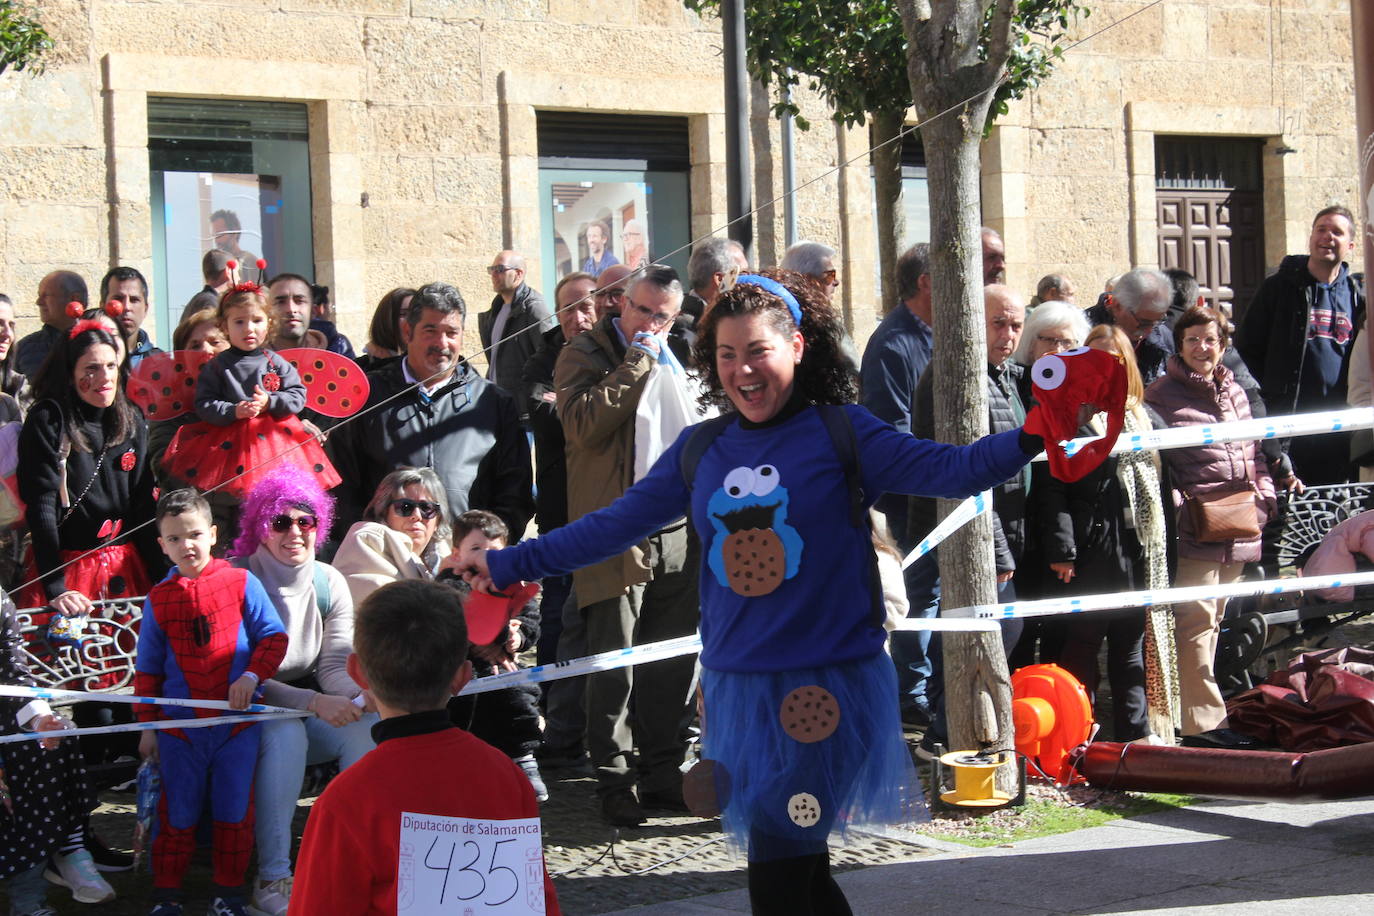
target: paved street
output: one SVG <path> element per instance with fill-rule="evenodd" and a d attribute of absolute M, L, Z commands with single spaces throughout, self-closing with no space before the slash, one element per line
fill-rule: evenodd
<path fill-rule="evenodd" d="M 1232 913 L 1261 911 L 1267 914 L 1374 913 L 1374 799 L 1313 804 L 1262 804 L 1218 800 L 1061 835 L 1030 840 L 999 848 L 951 852 L 848 872 L 837 876 L 856 914 L 958 913 L 1035 914 L 1102 913 Z M 741 890 L 618 911 L 636 916 L 748 912 L 747 894 Z"/>

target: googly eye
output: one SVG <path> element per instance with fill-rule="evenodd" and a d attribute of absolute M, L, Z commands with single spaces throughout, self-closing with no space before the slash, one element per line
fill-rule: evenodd
<path fill-rule="evenodd" d="M 1087 352 L 1092 348 L 1084 346 L 1079 347 L 1057 354 L 1061 357 L 1065 357 L 1076 356 Z"/>
<path fill-rule="evenodd" d="M 767 495 L 777 488 L 779 481 L 779 473 L 775 466 L 768 464 L 756 467 L 753 471 L 754 481 L 752 491 L 753 495 L 762 497 Z"/>
<path fill-rule="evenodd" d="M 727 474 L 723 483 L 723 488 L 728 496 L 732 498 L 742 498 L 751 493 L 755 484 L 755 472 L 748 467 L 737 467 Z"/>
<path fill-rule="evenodd" d="M 1031 376 L 1034 385 L 1043 390 L 1055 390 L 1063 383 L 1067 376 L 1067 368 L 1061 356 L 1055 355 L 1047 355 L 1039 359 L 1033 364 Z"/>

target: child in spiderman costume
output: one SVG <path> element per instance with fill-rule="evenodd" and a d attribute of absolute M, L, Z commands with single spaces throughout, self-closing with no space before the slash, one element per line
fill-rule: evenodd
<path fill-rule="evenodd" d="M 140 695 L 225 700 L 238 710 L 250 704 L 261 683 L 274 675 L 286 652 L 287 638 L 281 620 L 261 583 L 252 574 L 210 556 L 216 534 L 207 500 L 191 488 L 164 494 L 157 507 L 159 543 L 176 568 L 148 593 L 137 650 L 135 687 Z M 210 916 L 243 916 L 242 888 L 253 842 L 252 789 L 261 730 L 252 723 L 193 729 L 173 729 L 145 732 L 139 751 L 159 757 L 162 780 L 158 833 L 153 846 L 154 916 L 181 916 L 180 885 L 195 844 L 195 831 L 208 792 L 214 822 L 213 845 L 215 895 Z M 220 710 L 145 706 L 137 707 L 140 720 L 221 716 Z"/>

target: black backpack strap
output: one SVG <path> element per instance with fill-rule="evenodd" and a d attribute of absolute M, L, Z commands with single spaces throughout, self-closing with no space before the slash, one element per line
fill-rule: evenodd
<path fill-rule="evenodd" d="M 883 601 L 878 556 L 873 541 L 871 518 L 866 506 L 862 484 L 861 465 L 855 432 L 845 409 L 840 406 L 821 406 L 817 408 L 844 472 L 849 504 L 849 521 L 852 527 L 861 530 L 868 547 L 872 625 L 881 628 L 886 618 L 886 609 Z"/>
<path fill-rule="evenodd" d="M 689 491 L 693 488 L 696 470 L 701 458 L 715 440 L 738 416 L 734 413 L 728 413 L 701 422 L 693 428 L 685 443 L 680 456 L 681 473 Z"/>

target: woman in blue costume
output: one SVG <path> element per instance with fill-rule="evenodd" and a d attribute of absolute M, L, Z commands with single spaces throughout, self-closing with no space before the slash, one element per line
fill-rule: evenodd
<path fill-rule="evenodd" d="M 868 527 L 853 525 L 846 467 L 820 413 L 839 404 L 856 440 L 865 503 L 888 491 L 959 499 L 1012 477 L 1042 446 L 1041 440 L 1018 429 L 960 448 L 912 438 L 852 404 L 856 393 L 840 351 L 840 324 L 832 310 L 797 274 L 777 274 L 782 281 L 746 275 L 704 317 L 695 353 L 710 400 L 736 412 L 700 452 L 690 486 L 684 476 L 683 449 L 697 427 L 686 430 L 641 480 L 612 505 L 537 539 L 482 556 L 467 576 L 478 588 L 562 574 L 624 551 L 653 531 L 687 512 L 702 540 L 701 617 L 705 757 L 714 762 L 724 828 L 747 849 L 750 896 L 755 913 L 850 913 L 848 904 L 830 874 L 826 841 L 830 831 L 925 816 L 924 798 L 900 730 L 894 669 L 883 651 L 885 634 L 874 612 Z"/>

